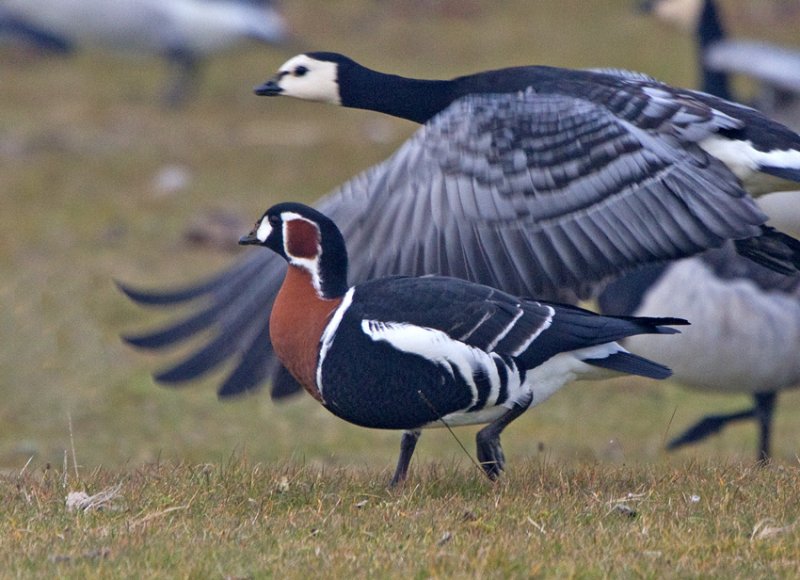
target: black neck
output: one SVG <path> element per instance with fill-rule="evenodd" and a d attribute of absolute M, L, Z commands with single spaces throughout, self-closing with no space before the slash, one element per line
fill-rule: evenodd
<path fill-rule="evenodd" d="M 703 91 L 725 99 L 731 99 L 730 81 L 729 76 L 726 72 L 713 71 L 708 69 L 704 61 L 706 50 L 715 43 L 724 40 L 727 35 L 722 25 L 718 10 L 714 0 L 706 0 L 698 24 L 697 34 L 699 43 L 699 65 L 702 72 L 701 87 Z"/>
<path fill-rule="evenodd" d="M 344 239 L 337 227 L 331 222 L 321 223 L 322 243 L 322 252 L 319 262 L 321 289 L 322 297 L 327 299 L 340 298 L 349 290 L 347 279 L 348 275 L 348 258 Z"/>
<path fill-rule="evenodd" d="M 352 62 L 351 66 L 339 68 L 339 81 L 341 104 L 346 107 L 372 110 L 420 123 L 424 123 L 449 105 L 454 99 L 451 81 L 413 79 L 377 72 Z"/>
<path fill-rule="evenodd" d="M 705 0 L 697 31 L 701 47 L 707 48 L 714 43 L 725 39 L 728 36 L 722 24 L 718 9 L 714 0 Z"/>

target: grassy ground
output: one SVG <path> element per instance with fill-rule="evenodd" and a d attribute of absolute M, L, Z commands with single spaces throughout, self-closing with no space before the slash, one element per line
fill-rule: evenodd
<path fill-rule="evenodd" d="M 472 473 L 460 448 L 446 432 L 426 433 L 419 447 L 413 491 L 384 492 L 397 450 L 398 434 L 366 431 L 339 422 L 307 398 L 275 407 L 265 393 L 221 405 L 213 392 L 219 376 L 179 390 L 160 389 L 149 376 L 165 359 L 127 349 L 117 336 L 164 321 L 163 314 L 136 309 L 114 287 L 113 278 L 161 287 L 207 276 L 242 255 L 239 247 L 226 250 L 188 244 L 184 233 L 197 219 L 223 209 L 242 221 L 244 231 L 267 206 L 279 200 L 311 201 L 390 153 L 415 127 L 377 114 L 254 97 L 251 90 L 297 50 L 246 49 L 211 62 L 195 100 L 182 111 L 159 106 L 164 71 L 158 62 L 87 53 L 70 60 L 31 58 L 0 46 L 0 389 L 0 467 L 6 470 L 0 519 L 4 528 L 0 567 L 15 574 L 145 573 L 247 575 L 260 570 L 291 570 L 293 552 L 302 569 L 353 570 L 359 561 L 387 575 L 395 568 L 414 575 L 505 572 L 613 574 L 624 562 L 634 574 L 657 575 L 676 569 L 687 574 L 701 560 L 709 573 L 767 570 L 782 575 L 785 547 L 798 539 L 794 531 L 762 543 L 748 540 L 753 526 L 766 517 L 786 526 L 796 520 L 788 490 L 797 487 L 798 394 L 782 395 L 776 425 L 777 467 L 758 472 L 745 468 L 756 447 L 753 426 L 736 427 L 695 449 L 667 457 L 662 443 L 705 412 L 744 407 L 747 398 L 703 396 L 669 385 L 635 381 L 571 386 L 509 428 L 503 440 L 512 469 L 509 480 L 490 488 Z M 682 86 L 695 82 L 691 42 L 633 13 L 628 0 L 586 0 L 393 2 L 297 0 L 285 6 L 304 48 L 340 50 L 371 66 L 419 77 L 446 77 L 492 67 L 539 62 L 572 67 L 611 66 L 639 69 Z M 752 2 L 728 2 L 736 31 L 791 40 L 798 20 L 753 17 Z M 120 508 L 82 515 L 65 512 L 64 494 L 85 486 L 91 494 L 122 481 Z M 609 502 L 629 492 L 644 494 L 647 515 L 631 521 L 614 513 Z M 81 477 L 54 471 L 74 447 Z M 402 530 L 389 524 L 410 513 L 421 516 Z M 626 559 L 605 559 L 603 547 L 614 544 Z M 172 556 L 158 551 L 174 540 L 180 544 Z M 456 432 L 471 451 L 472 430 Z M 284 475 L 290 483 L 288 494 L 275 492 Z M 686 501 L 696 488 L 703 499 L 698 506 Z M 446 531 L 453 539 L 437 545 Z M 715 548 L 715 532 L 725 541 Z"/>
<path fill-rule="evenodd" d="M 796 573 L 800 507 L 797 466 L 759 469 L 726 462 L 698 463 L 678 468 L 659 466 L 616 466 L 591 462 L 566 465 L 552 460 L 530 461 L 514 469 L 501 482 L 490 484 L 472 469 L 445 464 L 418 470 L 404 489 L 389 492 L 383 487 L 387 473 L 364 469 L 318 469 L 293 463 L 264 465 L 237 456 L 221 464 L 197 465 L 162 463 L 118 473 L 97 470 L 80 479 L 68 470 L 30 471 L 0 479 L 0 532 L 4 540 L 0 564 L 6 576 L 71 577 L 291 577 L 560 577 L 791 577 Z M 80 505 L 68 492 L 85 491 L 91 496 Z"/>

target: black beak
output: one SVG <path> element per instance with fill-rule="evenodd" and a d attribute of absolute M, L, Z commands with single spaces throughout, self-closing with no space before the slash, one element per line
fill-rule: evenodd
<path fill-rule="evenodd" d="M 279 84 L 280 76 L 276 75 L 254 89 L 255 94 L 261 96 L 278 96 L 284 91 Z"/>
<path fill-rule="evenodd" d="M 257 245 L 261 243 L 257 236 L 256 230 L 254 229 L 249 233 L 243 236 L 239 240 L 239 245 Z"/>

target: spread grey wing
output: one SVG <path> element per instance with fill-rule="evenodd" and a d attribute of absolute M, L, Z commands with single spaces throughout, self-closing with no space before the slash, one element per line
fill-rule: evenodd
<path fill-rule="evenodd" d="M 739 182 L 719 161 L 709 156 L 694 143 L 735 121 L 689 98 L 685 107 L 673 97 L 660 96 L 658 86 L 621 94 L 609 107 L 587 100 L 531 93 L 473 96 L 458 101 L 416 133 L 394 155 L 371 172 L 363 184 L 370 189 L 368 205 L 346 236 L 353 257 L 367 250 L 370 258 L 352 263 L 354 281 L 387 274 L 441 273 L 469 278 L 517 294 L 563 298 L 564 288 L 584 296 L 602 279 L 638 264 L 681 257 L 721 244 L 725 239 L 755 236 L 766 217 L 740 187 Z"/>
<path fill-rule="evenodd" d="M 618 92 L 609 105 L 551 95 L 495 95 L 462 99 L 414 135 L 392 157 L 351 180 L 315 205 L 339 224 L 349 247 L 352 284 L 382 275 L 442 273 L 495 286 L 513 294 L 562 301 L 588 295 L 603 278 L 643 262 L 683 256 L 720 244 L 723 239 L 753 235 L 765 216 L 747 198 L 727 170 L 695 146 L 671 147 L 676 140 L 698 139 L 730 123 L 728 118 L 689 100 L 684 104 L 660 94 L 658 87 Z M 174 292 L 145 292 L 124 288 L 134 300 L 146 304 L 176 305 L 190 301 L 199 308 L 185 319 L 128 340 L 142 347 L 161 349 L 212 330 L 207 342 L 157 378 L 166 382 L 190 381 L 232 358 L 235 362 L 219 393 L 225 397 L 257 386 L 276 368 L 269 340 L 268 314 L 282 279 L 284 263 L 271 253 L 257 250 L 208 282 Z M 280 382 L 288 393 L 297 386 L 285 372 Z"/>

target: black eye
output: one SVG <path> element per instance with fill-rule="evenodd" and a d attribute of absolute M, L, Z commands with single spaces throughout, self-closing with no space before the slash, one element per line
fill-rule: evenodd
<path fill-rule="evenodd" d="M 279 225 L 281 224 L 281 220 L 279 216 L 275 215 L 272 215 L 268 216 L 268 221 L 270 225 L 274 227 Z"/>
<path fill-rule="evenodd" d="M 305 75 L 309 70 L 307 67 L 300 65 L 302 66 L 297 66 L 294 70 L 294 76 L 299 77 L 301 77 Z"/>

